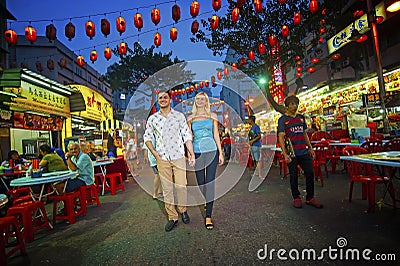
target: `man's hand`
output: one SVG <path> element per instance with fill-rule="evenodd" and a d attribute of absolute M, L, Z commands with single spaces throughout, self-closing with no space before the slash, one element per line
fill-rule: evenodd
<path fill-rule="evenodd" d="M 288 163 L 292 162 L 292 158 L 287 154 L 284 154 L 285 161 Z"/>
<path fill-rule="evenodd" d="M 310 154 L 313 160 L 314 158 L 315 160 L 316 155 L 315 157 L 315 153 L 313 149 L 310 150 Z"/>

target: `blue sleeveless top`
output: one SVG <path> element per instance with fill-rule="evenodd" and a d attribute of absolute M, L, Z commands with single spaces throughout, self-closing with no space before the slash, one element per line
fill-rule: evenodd
<path fill-rule="evenodd" d="M 211 118 L 207 119 L 194 121 L 192 123 L 192 129 L 194 137 L 193 142 L 194 153 L 202 153 L 216 151 L 217 147 L 213 136 L 213 122 Z"/>

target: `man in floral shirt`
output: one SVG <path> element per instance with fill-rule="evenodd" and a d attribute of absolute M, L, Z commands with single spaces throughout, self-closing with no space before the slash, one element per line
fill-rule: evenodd
<path fill-rule="evenodd" d="M 161 110 L 149 117 L 146 126 L 144 137 L 144 141 L 149 150 L 156 159 L 163 191 L 165 206 L 169 221 L 165 227 L 165 231 L 171 231 L 177 225 L 178 219 L 178 213 L 175 207 L 174 196 L 174 185 L 177 192 L 177 208 L 182 218 L 184 224 L 191 222 L 186 210 L 187 194 L 186 163 L 184 146 L 185 144 L 189 154 L 189 165 L 194 166 L 195 160 L 192 143 L 192 136 L 186 120 L 185 116 L 181 113 L 172 109 L 170 105 L 172 99 L 168 91 L 158 93 L 158 103 Z M 156 142 L 156 150 L 152 144 L 152 138 L 154 135 Z"/>

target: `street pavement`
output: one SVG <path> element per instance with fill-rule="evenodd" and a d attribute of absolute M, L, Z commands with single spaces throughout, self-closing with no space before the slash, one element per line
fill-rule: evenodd
<path fill-rule="evenodd" d="M 361 184 L 355 184 L 352 203 L 348 202 L 349 179 L 347 173 L 331 174 L 326 178 L 324 187 L 317 181 L 315 185 L 316 197 L 325 206 L 322 210 L 303 204 L 303 209 L 295 209 L 292 204 L 288 178 L 282 179 L 279 173 L 279 168 L 272 166 L 263 183 L 253 192 L 248 191 L 250 173 L 246 170 L 242 177 L 233 189 L 214 203 L 213 220 L 216 227 L 210 232 L 204 228 L 203 206 L 187 208 L 192 222 L 184 225 L 180 219 L 177 227 L 169 233 L 164 230 L 167 219 L 162 201 L 154 200 L 134 181 L 125 183 L 125 192 L 118 191 L 114 196 L 107 194 L 101 197 L 101 207 L 89 206 L 85 217 L 79 217 L 76 223 L 71 225 L 64 222 L 58 222 L 52 231 L 43 230 L 35 234 L 35 241 L 26 245 L 28 254 L 24 257 L 17 253 L 7 260 L 10 265 L 257 265 L 261 264 L 282 265 L 376 265 L 375 255 L 388 259 L 394 253 L 396 261 L 385 261 L 385 265 L 400 265 L 400 215 L 398 210 L 385 205 L 374 213 L 366 213 L 367 201 L 361 199 Z M 140 172 L 140 178 L 154 178 L 151 169 L 145 169 Z M 228 176 L 235 176 L 239 172 L 239 166 L 233 165 Z M 300 178 L 300 190 L 304 196 L 305 182 L 304 178 Z M 382 194 L 382 188 L 377 187 L 377 200 Z M 351 254 L 359 254 L 360 260 L 353 260 Z M 363 259 L 362 252 L 372 260 L 368 261 Z M 396 182 L 397 196 L 400 184 Z M 187 179 L 195 178 L 191 172 Z M 315 250 L 315 260 L 311 250 Z M 47 204 L 49 210 L 53 204 Z"/>

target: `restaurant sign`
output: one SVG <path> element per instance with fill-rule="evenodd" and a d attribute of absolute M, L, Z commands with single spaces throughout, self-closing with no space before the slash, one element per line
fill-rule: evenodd
<path fill-rule="evenodd" d="M 74 84 L 75 85 L 69 85 L 70 88 L 80 91 L 85 101 L 86 107 L 86 111 L 73 112 L 71 113 L 81 117 L 100 122 L 114 118 L 113 117 L 113 113 L 111 104 L 101 95 L 97 92 L 86 86 Z"/>
<path fill-rule="evenodd" d="M 20 96 L 17 101 L 19 105 L 23 108 L 44 113 L 60 115 L 61 114 L 69 115 L 70 107 L 69 98 L 54 92 L 47 89 L 25 81 L 21 79 L 21 86 L 18 88 L 15 87 L 11 88 L 6 88 L 3 90 L 8 91 Z"/>
<path fill-rule="evenodd" d="M 329 54 L 331 54 L 351 42 L 350 38 L 353 31 L 358 30 L 361 35 L 370 30 L 368 23 L 367 13 L 365 14 L 352 23 L 327 41 L 328 48 Z M 382 22 L 386 20 L 386 15 L 384 2 L 380 2 L 375 8 L 376 16 L 383 18 Z"/>

